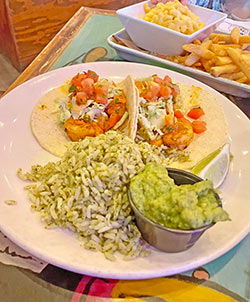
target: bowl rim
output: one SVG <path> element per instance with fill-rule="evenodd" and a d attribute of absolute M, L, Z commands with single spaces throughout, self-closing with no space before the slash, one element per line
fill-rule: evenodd
<path fill-rule="evenodd" d="M 137 214 L 148 223 L 154 227 L 173 233 L 187 234 L 204 232 L 206 230 L 216 224 L 216 222 L 213 222 L 198 228 L 194 229 L 180 229 L 170 228 L 162 225 L 152 220 L 147 217 L 138 209 L 133 200 L 132 195 L 130 189 L 130 182 L 127 187 L 127 191 L 128 199 L 133 211 L 135 212 L 135 216 Z M 197 179 L 197 183 L 203 180 L 205 180 L 200 177 L 190 172 L 181 169 L 171 168 L 166 168 L 168 171 L 173 172 L 190 175 L 189 176 Z M 221 199 L 217 193 L 216 194 L 221 202 Z"/>
<path fill-rule="evenodd" d="M 125 12 L 129 9 L 136 6 L 143 6 L 144 4 L 150 2 L 147 0 L 142 2 L 141 2 L 122 8 L 117 10 L 116 13 L 118 17 L 121 16 L 126 17 L 137 22 L 139 22 L 143 24 L 149 24 L 154 27 L 152 28 L 160 29 L 163 31 L 177 34 L 177 36 L 183 37 L 191 39 L 207 29 L 216 24 L 223 21 L 227 16 L 228 15 L 222 12 L 212 10 L 208 8 L 192 4 L 187 4 L 188 7 L 195 7 L 201 10 L 208 11 L 213 11 L 211 12 L 215 15 L 221 16 L 218 19 L 206 25 L 202 28 L 197 31 L 196 31 L 190 35 L 184 34 L 180 32 L 171 29 L 158 24 L 147 21 L 131 15 Z"/>

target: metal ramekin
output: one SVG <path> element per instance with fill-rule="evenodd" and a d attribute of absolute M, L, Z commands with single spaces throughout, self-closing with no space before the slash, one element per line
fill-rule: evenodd
<path fill-rule="evenodd" d="M 180 252 L 188 249 L 194 245 L 203 233 L 214 225 L 214 223 L 212 223 L 203 227 L 192 230 L 185 230 L 173 229 L 165 227 L 154 222 L 143 215 L 137 208 L 134 203 L 129 188 L 128 190 L 128 196 L 130 203 L 135 215 L 137 225 L 143 237 L 149 244 L 158 249 L 167 252 Z M 168 173 L 170 177 L 174 179 L 175 183 L 178 185 L 185 184 L 193 184 L 202 180 L 203 179 L 193 174 L 183 170 L 168 168 Z M 221 202 L 220 197 L 215 193 L 217 199 Z"/>

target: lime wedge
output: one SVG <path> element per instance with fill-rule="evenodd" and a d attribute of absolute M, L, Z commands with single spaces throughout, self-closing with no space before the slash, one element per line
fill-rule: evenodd
<path fill-rule="evenodd" d="M 196 164 L 191 171 L 193 174 L 197 174 L 198 175 L 210 162 L 212 160 L 218 155 L 223 147 L 220 148 L 211 153 Z"/>
<path fill-rule="evenodd" d="M 204 179 L 208 179 L 213 181 L 214 187 L 214 188 L 218 188 L 223 182 L 225 179 L 228 172 L 230 161 L 230 144 L 226 144 L 222 146 L 222 147 L 210 154 L 199 162 L 191 171 L 193 173 L 199 176 Z"/>

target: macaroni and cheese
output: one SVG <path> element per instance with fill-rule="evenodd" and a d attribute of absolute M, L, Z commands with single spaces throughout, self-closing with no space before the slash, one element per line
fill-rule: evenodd
<path fill-rule="evenodd" d="M 165 4 L 159 3 L 154 7 L 149 7 L 147 3 L 144 5 L 145 15 L 143 18 L 143 20 L 157 24 L 179 32 L 184 34 L 189 35 L 197 31 L 205 26 L 205 24 L 199 21 L 199 17 L 190 11 L 187 6 L 182 5 L 178 0 L 172 1 Z"/>

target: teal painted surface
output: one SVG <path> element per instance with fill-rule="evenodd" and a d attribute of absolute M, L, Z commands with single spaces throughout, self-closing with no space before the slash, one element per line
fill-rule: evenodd
<path fill-rule="evenodd" d="M 202 267 L 204 269 L 209 273 L 209 280 L 218 285 L 218 290 L 223 292 L 222 288 L 225 288 L 243 298 L 238 300 L 236 296 L 235 301 L 250 301 L 250 234 L 243 241 L 230 251 L 216 260 Z M 99 60 L 124 60 L 118 56 L 115 50 L 110 47 L 107 42 L 108 36 L 116 32 L 122 28 L 122 25 L 116 17 L 99 15 L 93 15 L 86 23 L 84 27 L 80 31 L 57 61 L 52 68 L 53 69 L 59 68 L 68 65 L 80 63 L 84 60 L 84 56 L 92 49 L 98 47 L 103 47 L 107 50 L 107 54 Z M 144 63 L 154 65 L 160 66 L 162 65 L 148 60 Z M 194 270 L 182 274 L 188 276 L 192 276 Z"/>
<path fill-rule="evenodd" d="M 96 14 L 91 16 L 86 23 L 69 45 L 60 57 L 56 62 L 51 69 L 56 69 L 62 67 L 71 61 L 80 56 L 73 64 L 82 63 L 84 56 L 88 51 L 96 47 L 103 47 L 107 50 L 107 54 L 103 60 L 120 60 L 115 50 L 108 45 L 107 40 L 108 37 L 122 28 L 122 25 L 117 17 L 113 16 L 109 16 L 99 15 Z"/>
<path fill-rule="evenodd" d="M 208 272 L 210 276 L 209 280 L 214 282 L 236 293 L 240 296 L 245 298 L 248 301 L 250 301 L 250 233 L 245 239 L 241 241 L 238 245 L 224 255 L 202 267 L 204 269 Z M 186 271 L 185 275 L 192 276 L 194 270 L 187 272 Z"/>
<path fill-rule="evenodd" d="M 245 240 L 244 240 L 238 245 L 226 254 L 218 259 L 206 265 L 205 268 L 210 272 L 211 276 L 211 280 L 216 282 L 222 285 L 227 288 L 231 289 L 235 289 L 240 296 L 247 298 L 247 300 L 250 300 L 250 245 L 250 235 L 248 235 Z"/>

